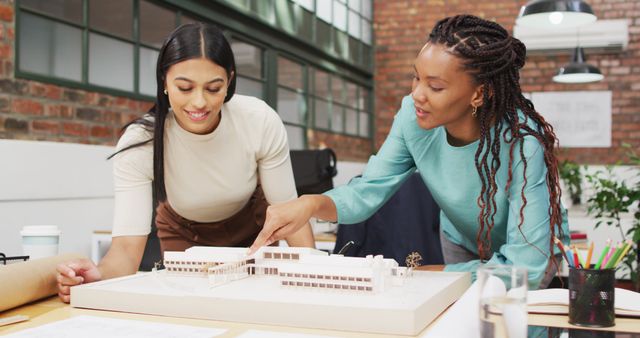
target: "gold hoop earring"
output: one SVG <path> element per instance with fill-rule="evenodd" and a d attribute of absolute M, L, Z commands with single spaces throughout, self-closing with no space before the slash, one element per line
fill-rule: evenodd
<path fill-rule="evenodd" d="M 477 107 L 475 106 L 473 106 L 472 115 L 474 118 L 477 117 Z"/>
<path fill-rule="evenodd" d="M 166 95 L 168 95 L 168 93 L 166 89 L 162 92 Z"/>

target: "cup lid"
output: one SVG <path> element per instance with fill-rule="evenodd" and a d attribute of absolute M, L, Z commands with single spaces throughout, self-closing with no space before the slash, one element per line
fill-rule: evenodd
<path fill-rule="evenodd" d="M 21 236 L 59 236 L 61 233 L 57 225 L 31 225 L 29 226 L 24 226 L 20 232 Z"/>

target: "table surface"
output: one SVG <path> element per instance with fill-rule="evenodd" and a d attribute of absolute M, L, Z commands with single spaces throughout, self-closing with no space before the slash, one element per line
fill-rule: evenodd
<path fill-rule="evenodd" d="M 406 336 L 394 336 L 378 334 L 367 334 L 359 332 L 351 332 L 300 328 L 280 326 L 274 326 L 246 323 L 178 318 L 117 312 L 73 308 L 67 304 L 62 303 L 57 297 L 53 296 L 36 302 L 24 305 L 0 314 L 0 319 L 16 315 L 26 315 L 30 317 L 28 321 L 0 327 L 0 335 L 9 333 L 80 315 L 102 316 L 111 318 L 130 319 L 146 321 L 228 329 L 225 333 L 219 337 L 223 338 L 239 336 L 249 330 L 257 330 L 275 332 L 309 334 L 336 337 L 368 337 L 372 338 L 387 337 L 408 337 Z M 529 325 L 577 328 L 567 323 L 567 315 L 551 315 L 529 314 L 528 319 Z M 640 333 L 640 318 L 625 318 L 617 317 L 615 326 L 603 330 Z M 420 336 L 429 330 L 429 325 L 425 330 L 417 336 Z"/>

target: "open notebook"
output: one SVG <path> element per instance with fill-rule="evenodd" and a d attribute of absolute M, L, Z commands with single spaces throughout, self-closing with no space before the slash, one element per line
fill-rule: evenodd
<path fill-rule="evenodd" d="M 553 288 L 548 289 L 529 291 L 528 294 L 527 307 L 529 313 L 568 314 L 569 296 L 568 289 Z M 615 308 L 616 316 L 623 316 L 640 317 L 640 293 L 618 288 L 615 288 Z"/>

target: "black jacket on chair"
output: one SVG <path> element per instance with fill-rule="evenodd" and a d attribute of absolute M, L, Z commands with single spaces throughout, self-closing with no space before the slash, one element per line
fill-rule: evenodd
<path fill-rule="evenodd" d="M 338 228 L 337 238 L 334 253 L 337 253 L 349 240 L 356 243 L 344 252 L 344 256 L 354 256 L 363 257 L 370 254 L 375 255 L 381 254 L 386 258 L 393 258 L 402 266 L 406 266 L 406 257 L 416 251 L 422 258 L 420 265 L 443 264 L 443 259 L 439 234 L 440 223 L 439 218 L 440 210 L 417 171 L 411 175 L 394 195 L 372 216 L 367 220 L 361 223 L 348 225 L 340 224 Z"/>

